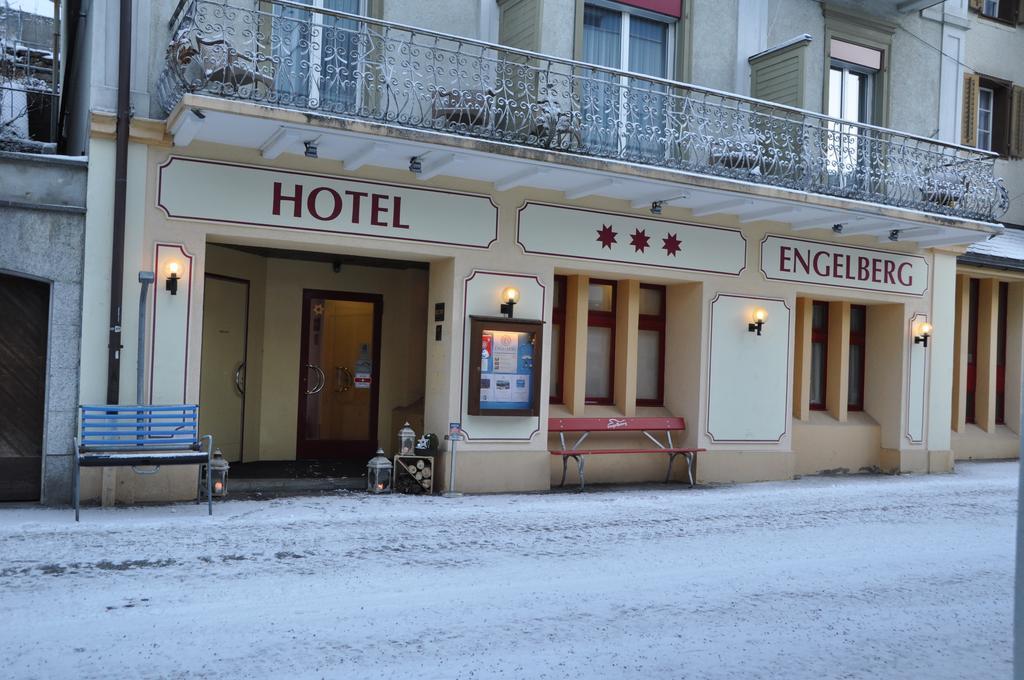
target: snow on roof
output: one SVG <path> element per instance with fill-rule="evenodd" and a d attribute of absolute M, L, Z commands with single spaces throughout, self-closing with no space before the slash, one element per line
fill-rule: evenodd
<path fill-rule="evenodd" d="M 962 263 L 983 265 L 1024 270 L 1024 225 L 1005 224 L 1006 228 L 1004 232 L 985 241 L 973 244 L 968 248 L 965 254 L 957 259 Z"/>

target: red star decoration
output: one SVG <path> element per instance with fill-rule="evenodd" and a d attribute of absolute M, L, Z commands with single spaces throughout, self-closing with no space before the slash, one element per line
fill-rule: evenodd
<path fill-rule="evenodd" d="M 618 233 L 614 231 L 611 225 L 602 225 L 601 229 L 597 230 L 598 236 L 597 240 L 602 244 L 602 249 L 605 248 L 611 249 L 612 245 L 617 243 L 616 237 Z"/>
<path fill-rule="evenodd" d="M 663 248 L 667 254 L 675 257 L 677 253 L 681 250 L 681 241 L 678 239 L 676 234 L 668 234 L 668 236 L 663 239 Z"/>
<path fill-rule="evenodd" d="M 645 230 L 641 229 L 636 229 L 634 233 L 631 237 L 631 244 L 634 248 L 635 252 L 639 252 L 643 253 L 648 246 L 649 248 L 650 237 L 646 235 Z"/>

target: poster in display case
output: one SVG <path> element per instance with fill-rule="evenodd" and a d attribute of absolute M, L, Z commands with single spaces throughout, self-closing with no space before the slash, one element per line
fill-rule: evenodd
<path fill-rule="evenodd" d="M 543 321 L 511 319 L 504 317 L 491 317 L 471 316 L 469 353 L 470 369 L 468 413 L 475 416 L 539 416 L 540 380 L 542 361 Z"/>

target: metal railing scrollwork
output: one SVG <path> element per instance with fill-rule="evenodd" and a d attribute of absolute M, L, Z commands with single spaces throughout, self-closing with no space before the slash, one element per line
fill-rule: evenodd
<path fill-rule="evenodd" d="M 276 106 L 679 170 L 977 220 L 996 221 L 1008 207 L 1007 191 L 994 173 L 994 154 L 667 80 L 633 74 L 283 0 L 182 0 L 171 21 L 172 34 L 157 92 L 168 114 L 186 92 Z"/>

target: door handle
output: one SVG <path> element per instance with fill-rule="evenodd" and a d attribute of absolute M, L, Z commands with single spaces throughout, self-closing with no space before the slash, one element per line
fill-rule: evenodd
<path fill-rule="evenodd" d="M 310 364 L 306 364 L 306 368 L 316 372 L 316 378 L 312 389 L 305 389 L 305 395 L 313 395 L 319 393 L 324 387 L 326 378 L 324 372 L 317 366 Z"/>
<path fill-rule="evenodd" d="M 243 373 L 247 362 L 242 361 L 234 373 L 234 384 L 240 395 L 244 396 L 245 392 L 244 380 Z"/>
<path fill-rule="evenodd" d="M 344 366 L 337 366 L 335 370 L 336 382 L 335 392 L 347 392 L 354 384 L 354 380 L 352 374 L 348 368 Z"/>

